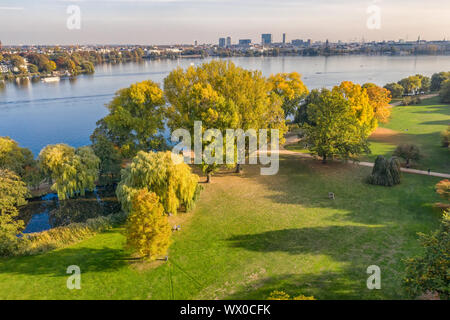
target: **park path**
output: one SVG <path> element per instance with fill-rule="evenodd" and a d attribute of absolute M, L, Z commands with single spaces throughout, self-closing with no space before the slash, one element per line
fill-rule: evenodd
<path fill-rule="evenodd" d="M 294 135 L 286 137 L 286 141 L 285 145 L 281 147 L 278 153 L 281 154 L 290 155 L 307 158 L 313 158 L 312 154 L 307 153 L 303 153 L 287 150 L 283 147 L 289 144 L 293 144 L 300 141 L 300 139 Z M 401 168 L 402 173 L 403 172 L 415 174 L 425 175 L 437 177 L 450 179 L 450 174 L 428 171 L 414 169 L 406 168 Z M 360 161 L 362 162 L 355 161 L 354 164 L 355 164 L 367 167 L 373 167 L 374 163 L 370 162 L 366 162 Z"/>
<path fill-rule="evenodd" d="M 432 94 L 420 95 L 418 96 L 421 100 L 435 97 L 439 95 L 440 94 L 434 93 Z M 398 106 L 400 105 L 402 101 L 401 100 L 390 104 L 391 107 Z"/>

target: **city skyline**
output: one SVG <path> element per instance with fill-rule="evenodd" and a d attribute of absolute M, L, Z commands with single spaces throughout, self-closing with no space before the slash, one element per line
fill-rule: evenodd
<path fill-rule="evenodd" d="M 180 0 L 44 0 L 37 3 L 27 0 L 16 1 L 4 0 L 0 6 L 0 38 L 4 45 L 57 44 L 63 45 L 70 44 L 192 44 L 196 41 L 200 44 L 206 43 L 217 44 L 219 38 L 230 36 L 234 44 L 240 39 L 251 39 L 253 43 L 261 42 L 261 34 L 268 33 L 273 35 L 272 42 L 282 42 L 284 32 L 288 43 L 294 39 L 311 39 L 315 41 L 362 41 L 399 40 L 415 40 L 419 37 L 425 40 L 437 40 L 448 39 L 450 8 L 444 0 L 430 0 L 424 6 L 423 2 L 400 0 L 395 2 L 381 1 L 371 1 L 363 2 L 354 0 L 340 1 L 323 0 L 313 2 L 284 0 L 278 1 L 266 0 L 262 1 Z M 78 6 L 81 12 L 80 29 L 67 29 L 67 21 L 71 14 L 67 12 L 68 6 Z M 369 8 L 374 5 L 380 8 L 380 27 L 372 29 L 368 28 L 367 21 L 374 12 Z"/>

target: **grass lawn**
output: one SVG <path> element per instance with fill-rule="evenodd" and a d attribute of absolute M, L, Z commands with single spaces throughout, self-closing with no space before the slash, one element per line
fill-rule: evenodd
<path fill-rule="evenodd" d="M 424 155 L 423 159 L 418 162 L 415 167 L 426 170 L 430 168 L 434 171 L 446 173 L 450 173 L 450 150 L 440 146 L 440 133 L 450 125 L 450 105 L 440 103 L 438 97 L 423 100 L 419 105 L 393 107 L 391 119 L 389 123 L 379 125 L 383 128 L 387 130 L 381 130 L 380 134 L 375 134 L 370 138 L 372 154 L 368 158 L 373 162 L 377 155 L 391 156 L 397 145 L 401 143 L 412 143 L 417 145 Z"/>
<path fill-rule="evenodd" d="M 218 299 L 248 298 L 265 299 L 274 289 L 283 290 L 292 295 L 313 295 L 319 299 L 359 299 L 406 298 L 401 282 L 404 268 L 402 259 L 420 252 L 416 232 L 428 232 L 437 228 L 439 215 L 430 206 L 439 199 L 433 189 L 439 178 L 405 174 L 401 185 L 390 188 L 367 185 L 362 181 L 370 172 L 370 168 L 334 163 L 323 165 L 317 161 L 282 156 L 279 175 L 273 176 L 261 176 L 257 167 L 244 166 L 244 173 L 240 176 L 228 173 L 214 176 L 211 184 L 206 185 L 194 211 L 175 217 L 183 229 L 174 234 L 168 262 L 136 263 L 129 259 L 131 253 L 123 250 L 124 240 L 121 228 L 105 232 L 71 246 L 35 256 L 0 259 L 0 299 Z M 79 265 L 82 273 L 81 290 L 67 290 L 65 269 L 70 265 Z M 370 290 L 366 289 L 367 267 L 375 264 L 381 268 L 382 290 Z M 336 200 L 328 200 L 328 191 L 336 192 Z"/>

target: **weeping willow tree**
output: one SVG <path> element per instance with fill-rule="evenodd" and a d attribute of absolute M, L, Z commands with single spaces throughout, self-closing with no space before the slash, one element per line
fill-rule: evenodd
<path fill-rule="evenodd" d="M 126 231 L 127 245 L 132 248 L 138 251 L 141 256 L 153 260 L 159 256 L 166 254 L 170 244 L 171 229 L 167 218 L 164 214 L 164 209 L 160 202 L 157 195 L 142 188 L 133 195 L 131 211 L 128 217 L 126 225 Z"/>
<path fill-rule="evenodd" d="M 192 207 L 199 189 L 198 182 L 198 176 L 191 173 L 190 167 L 186 164 L 182 162 L 181 156 L 174 155 L 170 152 L 147 152 L 140 151 L 129 166 L 122 171 L 122 178 L 116 191 L 117 196 L 121 203 L 124 211 L 130 212 L 133 197 L 142 189 L 155 193 L 159 198 L 164 208 L 165 212 L 176 214 L 177 210 L 184 206 L 187 211 Z M 172 156 L 180 158 L 177 164 L 173 162 Z"/>
<path fill-rule="evenodd" d="M 95 182 L 98 178 L 100 160 L 95 154 L 91 147 L 83 147 L 76 149 L 65 144 L 58 144 L 56 145 L 48 145 L 39 153 L 39 164 L 42 171 L 49 179 L 52 183 L 51 189 L 57 193 L 60 200 L 64 200 L 71 197 L 78 195 L 84 196 L 86 190 L 93 191 L 95 187 Z"/>
<path fill-rule="evenodd" d="M 368 183 L 376 185 L 391 186 L 399 184 L 401 177 L 400 164 L 397 158 L 393 157 L 388 160 L 387 161 L 384 157 L 380 155 L 376 160 L 371 174 L 368 179 Z"/>

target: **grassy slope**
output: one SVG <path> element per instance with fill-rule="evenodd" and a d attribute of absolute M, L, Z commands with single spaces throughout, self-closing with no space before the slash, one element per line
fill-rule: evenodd
<path fill-rule="evenodd" d="M 371 146 L 372 154 L 369 158 L 373 161 L 379 154 L 391 156 L 396 146 L 400 143 L 413 143 L 419 146 L 424 156 L 424 158 L 415 166 L 425 170 L 429 168 L 435 171 L 450 173 L 450 154 L 449 150 L 441 147 L 440 142 L 440 134 L 450 123 L 450 105 L 439 103 L 439 98 L 435 97 L 430 99 L 424 100 L 420 105 L 406 106 L 398 106 L 393 108 L 390 122 L 380 126 L 388 129 L 395 130 L 398 134 L 392 136 L 387 139 L 371 139 Z"/>
<path fill-rule="evenodd" d="M 418 252 L 417 232 L 427 232 L 437 227 L 438 217 L 429 206 L 437 200 L 433 187 L 438 178 L 405 174 L 403 183 L 393 188 L 370 186 L 362 182 L 370 169 L 335 163 L 325 166 L 312 160 L 283 157 L 278 176 L 260 176 L 256 167 L 246 167 L 243 175 L 224 174 L 214 177 L 212 183 L 204 189 L 195 212 L 177 217 L 181 222 L 182 230 L 174 234 L 174 242 L 170 250 L 170 263 L 156 263 L 154 267 L 132 264 L 128 259 L 129 253 L 123 250 L 124 238 L 119 229 L 100 234 L 75 245 L 37 256 L 0 259 L 0 299 L 32 298 L 134 299 L 248 298 L 265 299 L 273 289 L 284 290 L 291 294 L 313 295 L 319 299 L 340 298 L 405 298 L 400 282 L 403 266 L 401 259 Z M 82 273 L 82 290 L 69 291 L 66 287 L 66 267 L 73 264 L 80 265 Z M 366 288 L 366 268 L 374 263 L 382 269 L 382 289 L 371 291 Z M 328 200 L 328 191 L 336 192 L 336 200 Z"/>

